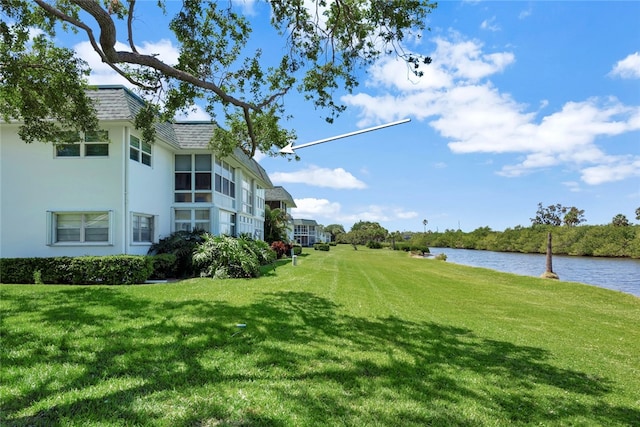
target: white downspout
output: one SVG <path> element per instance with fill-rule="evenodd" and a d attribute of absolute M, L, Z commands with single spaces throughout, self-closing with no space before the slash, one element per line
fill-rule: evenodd
<path fill-rule="evenodd" d="M 122 237 L 123 241 L 122 246 L 122 254 L 128 254 L 128 239 L 129 222 L 130 220 L 128 211 L 129 209 L 129 157 L 128 153 L 129 149 L 128 145 L 129 137 L 129 127 L 125 126 L 123 132 L 124 141 L 123 148 L 123 169 L 124 173 L 123 182 L 123 224 Z"/>

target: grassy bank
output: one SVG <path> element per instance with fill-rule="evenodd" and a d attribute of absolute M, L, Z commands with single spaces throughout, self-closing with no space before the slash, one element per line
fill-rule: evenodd
<path fill-rule="evenodd" d="M 173 426 L 434 425 L 490 426 L 499 425 L 639 425 L 640 417 L 640 298 L 595 287 L 512 275 L 438 261 L 409 258 L 405 253 L 338 246 L 329 252 L 309 251 L 298 258 L 298 266 L 282 263 L 260 279 L 215 281 L 200 279 L 168 284 L 110 287 L 2 285 L 0 298 L 2 342 L 0 364 L 0 425 L 160 425 Z"/>

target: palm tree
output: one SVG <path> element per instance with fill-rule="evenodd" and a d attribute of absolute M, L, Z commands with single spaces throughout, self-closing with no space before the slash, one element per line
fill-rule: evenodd
<path fill-rule="evenodd" d="M 267 243 L 271 243 L 275 241 L 286 241 L 287 239 L 288 218 L 286 212 L 278 208 L 272 208 L 266 204 L 265 209 L 265 221 L 264 225 L 265 229 L 265 240 Z"/>

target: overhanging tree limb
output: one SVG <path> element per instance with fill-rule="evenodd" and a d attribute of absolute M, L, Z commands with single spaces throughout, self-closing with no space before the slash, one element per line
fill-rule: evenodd
<path fill-rule="evenodd" d="M 15 17 L 23 27 L 39 27 L 53 37 L 56 27 L 50 22 L 59 21 L 83 32 L 94 50 L 104 63 L 153 100 L 155 110 L 166 118 L 186 109 L 200 99 L 208 101 L 206 108 L 215 120 L 221 109 L 227 125 L 216 134 L 216 147 L 227 153 L 237 146 L 253 157 L 258 149 L 277 156 L 277 149 L 293 142 L 294 134 L 281 126 L 285 113 L 283 99 L 294 87 L 317 107 L 329 110 L 327 120 L 331 121 L 346 108 L 333 101 L 339 88 L 350 92 L 358 83 L 357 75 L 361 66 L 369 65 L 386 52 L 394 53 L 407 61 L 413 69 L 417 64 L 415 57 L 406 57 L 401 46 L 405 33 L 423 31 L 427 16 L 436 5 L 424 0 L 343 0 L 332 2 L 317 0 L 310 4 L 305 0 L 274 0 L 269 2 L 271 22 L 285 41 L 288 51 L 275 66 L 268 66 L 260 57 L 260 48 L 252 53 L 248 46 L 252 24 L 243 16 L 235 12 L 231 0 L 226 8 L 211 0 L 185 0 L 169 24 L 179 44 L 179 57 L 176 64 L 167 63 L 156 55 L 141 53 L 135 44 L 134 22 L 140 3 L 133 0 L 32 0 L 0 1 L 0 16 Z M 122 21 L 128 44 L 126 49 L 118 49 L 118 21 Z M 135 122 L 150 129 L 154 125 L 141 120 Z M 22 79 L 17 84 L 29 84 L 28 79 Z M 78 88 L 87 84 L 78 78 Z M 158 5 L 165 12 L 164 2 L 160 0 Z M 28 48 L 21 45 L 22 54 Z"/>

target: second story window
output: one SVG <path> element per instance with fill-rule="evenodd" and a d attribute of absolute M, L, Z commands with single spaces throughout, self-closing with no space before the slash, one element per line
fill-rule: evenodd
<path fill-rule="evenodd" d="M 253 195 L 251 182 L 243 179 L 242 182 L 242 212 L 249 214 L 253 214 Z"/>
<path fill-rule="evenodd" d="M 235 169 L 226 162 L 219 160 L 215 160 L 215 191 L 235 199 Z"/>
<path fill-rule="evenodd" d="M 174 201 L 178 203 L 191 203 L 193 202 L 212 203 L 212 159 L 210 154 L 198 154 L 194 155 L 175 155 L 174 191 Z"/>
<path fill-rule="evenodd" d="M 55 144 L 55 158 L 105 157 L 109 157 L 109 139 L 108 132 L 104 130 L 96 132 L 78 133 L 72 132 L 65 135 L 65 140 L 70 141 L 66 143 Z"/>
<path fill-rule="evenodd" d="M 151 166 L 152 149 L 151 144 L 140 140 L 137 136 L 130 135 L 129 144 L 129 151 L 130 159 L 139 162 L 148 166 Z"/>

